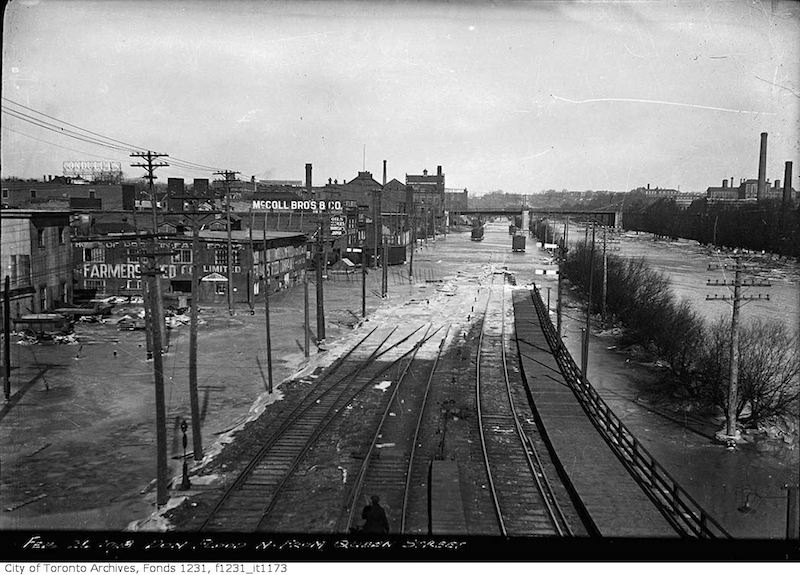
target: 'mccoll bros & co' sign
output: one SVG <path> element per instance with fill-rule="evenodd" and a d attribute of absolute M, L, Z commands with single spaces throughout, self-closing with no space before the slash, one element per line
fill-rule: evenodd
<path fill-rule="evenodd" d="M 342 210 L 344 204 L 340 201 L 310 200 L 285 201 L 287 200 L 252 200 L 252 210 L 297 210 L 319 212 L 329 211 L 330 212 L 337 212 Z"/>

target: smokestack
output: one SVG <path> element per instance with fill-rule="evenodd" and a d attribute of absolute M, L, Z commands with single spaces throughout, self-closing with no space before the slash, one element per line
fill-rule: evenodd
<path fill-rule="evenodd" d="M 383 185 L 385 186 L 387 182 L 387 160 L 383 160 Z"/>
<path fill-rule="evenodd" d="M 760 152 L 758 174 L 757 200 L 761 200 L 764 194 L 766 185 L 766 169 L 767 147 L 767 133 L 762 131 L 761 136 Z"/>
<path fill-rule="evenodd" d="M 312 190 L 312 163 L 305 163 L 305 185 L 307 197 L 311 198 Z"/>
<path fill-rule="evenodd" d="M 437 175 L 440 176 L 442 175 L 442 167 L 443 166 L 439 165 L 437 167 Z"/>
<path fill-rule="evenodd" d="M 776 189 L 780 189 L 780 180 L 778 179 L 777 178 L 774 182 L 774 188 Z"/>
<path fill-rule="evenodd" d="M 785 164 L 784 185 L 783 192 L 783 203 L 785 207 L 791 206 L 793 198 L 792 197 L 792 161 L 786 161 Z"/>
<path fill-rule="evenodd" d="M 722 188 L 725 189 L 728 187 L 728 180 L 726 179 L 724 179 L 722 183 Z"/>

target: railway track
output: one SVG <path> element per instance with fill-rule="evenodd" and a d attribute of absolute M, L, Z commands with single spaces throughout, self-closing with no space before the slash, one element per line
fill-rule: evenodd
<path fill-rule="evenodd" d="M 517 409 L 509 377 L 509 370 L 506 359 L 505 304 L 504 285 L 496 292 L 493 283 L 489 288 L 479 341 L 476 362 L 475 392 L 479 435 L 488 484 L 495 513 L 497 531 L 503 536 L 560 535 L 572 535 L 571 529 L 561 509 L 545 472 L 539 453 L 529 435 L 534 424 Z M 493 309 L 491 305 L 495 292 L 500 294 L 500 305 Z"/>
<path fill-rule="evenodd" d="M 417 370 L 412 370 L 417 353 L 424 342 L 420 343 L 406 365 L 396 383 L 392 394 L 387 402 L 361 465 L 357 473 L 338 524 L 338 531 L 351 531 L 357 528 L 362 501 L 367 502 L 370 495 L 379 495 L 386 509 L 398 511 L 388 514 L 390 533 L 406 533 L 408 523 L 426 523 L 428 518 L 410 517 L 410 499 L 427 499 L 427 490 L 417 488 L 425 485 L 429 461 L 426 457 L 417 458 L 417 447 L 421 440 L 420 432 L 424 418 L 429 416 L 428 398 L 434 373 L 450 329 L 449 325 L 438 343 L 435 358 L 430 362 L 430 368 L 420 365 Z"/>
<path fill-rule="evenodd" d="M 345 354 L 332 364 L 323 377 L 298 403 L 269 437 L 265 438 L 263 445 L 223 494 L 200 527 L 200 531 L 254 531 L 266 528 L 265 520 L 274 506 L 278 495 L 285 486 L 305 454 L 322 432 L 353 397 L 410 353 L 419 344 L 414 338 L 421 326 L 387 346 L 398 328 L 391 329 L 377 344 L 370 347 L 366 343 L 375 333 L 377 328 L 372 330 Z"/>

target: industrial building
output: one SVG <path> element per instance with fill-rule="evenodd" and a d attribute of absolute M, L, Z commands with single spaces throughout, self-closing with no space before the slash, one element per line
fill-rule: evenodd
<path fill-rule="evenodd" d="M 1 279 L 3 287 L 7 276 L 10 281 L 9 293 L 12 317 L 34 313 L 42 313 L 70 303 L 72 296 L 72 277 L 73 271 L 70 242 L 70 212 L 49 210 L 24 210 L 4 208 L 0 213 L 0 262 L 3 272 Z"/>

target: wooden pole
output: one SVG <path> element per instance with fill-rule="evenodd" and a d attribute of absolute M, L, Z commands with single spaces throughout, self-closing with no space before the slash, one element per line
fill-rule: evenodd
<path fill-rule="evenodd" d="M 365 246 L 363 242 L 361 243 L 362 267 L 362 318 L 366 318 L 366 267 L 365 250 Z"/>
<path fill-rule="evenodd" d="M 735 270 L 733 306 L 731 326 L 730 361 L 730 368 L 729 389 L 727 407 L 727 435 L 732 438 L 736 436 L 737 418 L 738 388 L 739 356 L 739 331 L 738 327 L 741 301 L 741 267 L 739 257 L 735 258 L 736 265 Z"/>
<path fill-rule="evenodd" d="M 253 230 L 255 218 L 255 214 L 251 206 L 249 211 L 250 213 L 249 240 L 249 262 L 250 264 L 247 273 L 247 290 L 248 304 L 250 309 L 251 315 L 254 314 L 254 293 L 252 277 L 254 257 L 253 236 Z"/>
<path fill-rule="evenodd" d="M 273 378 L 272 365 L 271 342 L 270 321 L 269 286 L 270 273 L 269 268 L 269 263 L 266 256 L 267 250 L 266 211 L 265 214 L 265 227 L 263 232 L 264 254 L 264 279 L 263 283 L 264 295 L 265 317 L 266 339 L 267 368 L 268 370 L 268 391 L 271 395 L 273 391 Z"/>
<path fill-rule="evenodd" d="M 152 329 L 153 345 L 156 420 L 157 470 L 157 505 L 162 506 L 168 502 L 167 484 L 168 480 L 166 422 L 166 415 L 163 373 L 162 346 L 161 333 L 157 326 Z M 155 285 L 159 280 L 158 276 L 161 272 L 157 269 L 154 258 L 147 273 L 151 286 L 151 292 L 156 292 Z M 151 298 L 151 305 L 154 309 L 157 305 L 157 298 Z"/>
<path fill-rule="evenodd" d="M 11 335 L 10 320 L 10 277 L 6 275 L 4 281 L 3 323 L 4 338 L 3 349 L 4 364 L 3 371 L 3 380 L 5 401 L 9 401 L 10 397 L 10 375 L 11 371 L 10 342 Z"/>
<path fill-rule="evenodd" d="M 203 458 L 202 445 L 197 373 L 198 331 L 197 323 L 198 319 L 199 277 L 199 221 L 193 215 L 192 224 L 192 279 L 190 311 L 189 374 L 189 385 L 193 446 L 193 458 L 197 461 Z"/>
<path fill-rule="evenodd" d="M 306 256 L 303 273 L 304 293 L 304 355 L 307 359 L 310 354 L 310 338 L 309 307 L 308 267 L 308 263 L 309 259 L 307 254 Z"/>
<path fill-rule="evenodd" d="M 587 303 L 585 336 L 583 344 L 584 350 L 582 357 L 582 372 L 585 383 L 588 383 L 588 364 L 589 342 L 591 323 L 591 312 L 594 264 L 595 232 L 595 223 L 593 220 L 592 225 L 592 243 L 589 255 L 589 281 Z M 588 226 L 587 233 L 588 235 Z"/>
<path fill-rule="evenodd" d="M 603 226 L 603 265 L 602 288 L 601 294 L 602 306 L 601 308 L 602 326 L 604 330 L 606 326 L 607 304 L 607 231 L 607 227 Z"/>
<path fill-rule="evenodd" d="M 323 227 L 321 219 L 317 227 L 316 258 L 316 300 L 317 342 L 319 343 L 324 342 L 325 338 L 324 302 L 323 289 L 323 268 L 322 264 L 323 252 L 322 245 L 323 247 Z"/>

